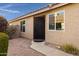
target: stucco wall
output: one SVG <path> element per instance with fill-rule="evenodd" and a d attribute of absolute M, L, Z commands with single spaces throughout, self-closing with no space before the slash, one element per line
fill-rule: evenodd
<path fill-rule="evenodd" d="M 20 21 L 17 21 L 13 22 L 10 23 L 9 21 L 9 25 L 20 25 Z"/>
<path fill-rule="evenodd" d="M 79 47 L 79 32 L 78 34 L 79 30 L 79 25 L 78 27 L 79 23 L 79 4 L 69 4 L 69 5 L 55 9 L 51 12 L 53 13 L 60 10 L 64 10 L 65 12 L 65 31 L 49 31 L 48 28 L 48 17 L 46 14 L 46 42 L 48 42 L 60 45 L 65 44 L 72 44 L 78 47 Z"/>
<path fill-rule="evenodd" d="M 21 34 L 21 36 L 26 38 L 33 39 L 33 17 L 30 17 L 17 21 L 9 23 L 11 25 L 19 25 L 20 27 L 20 22 L 24 20 L 25 20 L 25 32 L 21 32 L 20 36 Z M 21 29 L 19 28 L 18 28 L 19 30 Z"/>
<path fill-rule="evenodd" d="M 25 26 L 25 32 L 21 32 L 21 35 L 24 37 L 31 39 L 33 39 L 33 17 L 29 17 L 24 19 L 25 20 L 25 24 L 26 28 Z"/>

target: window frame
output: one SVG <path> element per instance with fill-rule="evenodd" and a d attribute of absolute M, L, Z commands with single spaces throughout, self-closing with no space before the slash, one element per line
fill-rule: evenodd
<path fill-rule="evenodd" d="M 65 31 L 65 10 L 59 10 L 61 11 L 56 11 L 58 12 L 48 14 L 48 31 Z M 60 12 L 64 12 L 64 29 L 62 30 L 56 30 L 56 19 L 57 13 L 59 13 Z M 50 15 L 53 14 L 55 15 L 55 29 L 49 29 L 49 15 Z"/>
<path fill-rule="evenodd" d="M 56 26 L 55 24 L 55 29 L 51 30 L 53 29 L 49 29 L 49 15 L 50 15 L 54 14 L 55 17 L 55 14 L 56 13 L 51 13 L 53 14 L 48 14 L 48 29 L 51 31 L 55 31 L 56 30 Z M 55 20 L 55 22 L 56 22 L 56 21 Z"/>
<path fill-rule="evenodd" d="M 24 27 L 25 25 L 27 23 L 23 24 L 24 21 L 25 23 L 25 20 L 21 21 L 20 22 L 20 30 L 21 32 L 25 32 L 25 28 Z M 22 29 L 24 28 L 24 30 Z"/>

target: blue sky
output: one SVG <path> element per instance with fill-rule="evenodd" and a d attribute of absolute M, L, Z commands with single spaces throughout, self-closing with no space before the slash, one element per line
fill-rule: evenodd
<path fill-rule="evenodd" d="M 43 7 L 47 6 L 48 3 L 0 3 L 0 16 L 2 16 L 6 18 L 7 20 L 11 20 L 19 16 L 26 14 L 30 12 L 38 9 Z"/>

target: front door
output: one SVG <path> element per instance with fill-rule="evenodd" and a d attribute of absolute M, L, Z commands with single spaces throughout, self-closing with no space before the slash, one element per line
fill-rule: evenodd
<path fill-rule="evenodd" d="M 43 42 L 45 39 L 45 16 L 41 16 L 39 17 L 35 17 L 34 20 L 34 41 L 37 42 Z"/>

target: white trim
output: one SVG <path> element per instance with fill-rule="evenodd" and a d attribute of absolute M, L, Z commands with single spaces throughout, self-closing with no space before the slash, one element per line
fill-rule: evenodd
<path fill-rule="evenodd" d="M 56 12 L 55 14 L 55 31 L 56 29 Z"/>
<path fill-rule="evenodd" d="M 48 21 L 48 31 L 56 31 L 56 29 L 52 30 L 49 30 L 49 15 L 52 15 L 50 14 L 47 15 Z M 55 16 L 55 13 L 51 13 L 54 14 Z"/>
<path fill-rule="evenodd" d="M 57 12 L 49 14 L 48 15 L 48 31 L 65 31 L 65 10 L 60 10 L 62 11 L 57 11 Z M 56 14 L 59 12 L 63 11 L 61 12 L 64 12 L 64 29 L 62 30 L 56 30 L 56 23 L 55 25 L 55 29 L 54 30 L 50 30 L 49 27 L 49 15 L 54 14 L 55 14 L 55 24 L 56 22 Z"/>
<path fill-rule="evenodd" d="M 58 31 L 64 31 L 65 33 L 65 10 L 61 10 L 54 13 L 63 12 L 64 12 L 64 29 L 62 30 L 55 30 Z"/>

